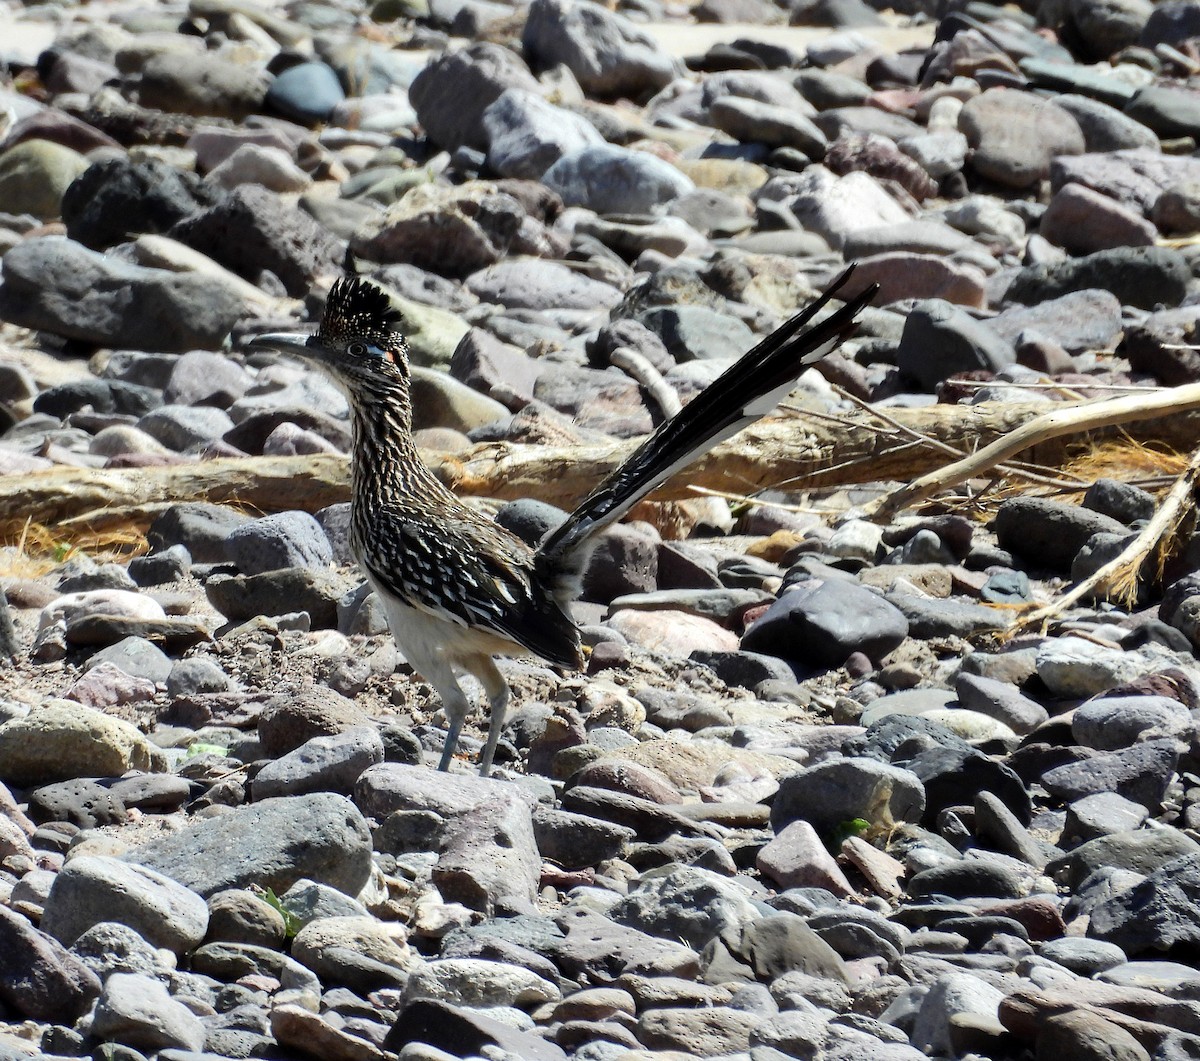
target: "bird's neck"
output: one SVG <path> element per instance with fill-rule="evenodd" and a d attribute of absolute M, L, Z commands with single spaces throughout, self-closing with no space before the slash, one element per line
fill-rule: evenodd
<path fill-rule="evenodd" d="M 408 392 L 398 392 L 387 396 L 387 400 L 378 400 L 367 403 L 351 402 L 352 450 L 352 492 L 354 498 L 368 506 L 400 504 L 427 480 L 434 478 L 422 461 L 412 436 L 412 412 Z"/>

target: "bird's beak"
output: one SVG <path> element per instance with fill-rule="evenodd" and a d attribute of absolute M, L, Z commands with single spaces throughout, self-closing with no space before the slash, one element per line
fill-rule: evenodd
<path fill-rule="evenodd" d="M 313 350 L 309 343 L 310 336 L 297 333 L 268 333 L 254 337 L 248 345 L 253 349 L 268 349 L 303 358 L 311 359 L 313 355 Z"/>

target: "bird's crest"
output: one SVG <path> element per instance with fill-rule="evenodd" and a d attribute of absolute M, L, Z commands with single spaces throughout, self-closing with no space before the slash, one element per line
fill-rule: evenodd
<path fill-rule="evenodd" d="M 406 350 L 403 315 L 393 304 L 387 292 L 372 282 L 356 276 L 339 278 L 331 288 L 318 332 L 318 339 L 332 345 L 342 345 L 355 340 L 369 341 L 385 350 Z"/>

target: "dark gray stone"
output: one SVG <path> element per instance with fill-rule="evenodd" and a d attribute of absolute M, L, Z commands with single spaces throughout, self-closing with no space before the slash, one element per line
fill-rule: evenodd
<path fill-rule="evenodd" d="M 987 323 L 979 321 L 961 308 L 939 299 L 920 301 L 908 314 L 896 356 L 898 367 L 907 375 L 918 381 L 924 389 L 931 390 L 950 376 L 964 372 L 988 371 L 993 372 L 1016 361 L 1016 353 L 1012 343 L 998 335 Z"/>
<path fill-rule="evenodd" d="M 637 319 L 655 335 L 659 337 L 672 358 L 679 363 L 695 360 L 728 359 L 749 350 L 755 343 L 755 336 L 748 326 L 735 317 L 704 306 L 682 305 L 667 307 L 657 307 L 646 311 Z"/>
<path fill-rule="evenodd" d="M 233 530 L 226 539 L 227 558 L 243 573 L 251 575 L 287 568 L 306 568 L 320 571 L 328 568 L 332 561 L 332 548 L 320 524 L 310 513 L 292 510 L 273 514 L 242 524 Z"/>
<path fill-rule="evenodd" d="M 329 572 L 290 567 L 250 576 L 234 576 L 222 575 L 210 577 L 205 584 L 206 595 L 216 609 L 233 621 L 245 621 L 261 615 L 285 615 L 301 612 L 308 613 L 313 629 L 333 629 L 337 627 L 337 605 L 348 589 L 347 577 Z"/>
<path fill-rule="evenodd" d="M 908 624 L 902 613 L 882 597 L 852 582 L 832 581 L 802 583 L 785 593 L 747 631 L 740 646 L 747 650 L 822 666 L 839 666 L 852 652 L 859 651 L 877 661 L 898 646 L 908 634 Z"/>
<path fill-rule="evenodd" d="M 224 562 L 225 558 L 225 543 L 230 533 L 251 518 L 231 508 L 203 502 L 184 502 L 167 508 L 153 519 L 146 535 L 152 552 L 158 552 L 176 545 L 182 545 L 194 561 L 200 563 Z"/>
<path fill-rule="evenodd" d="M 100 992 L 101 984 L 96 975 L 52 937 L 36 929 L 27 919 L 6 906 L 0 906 L 0 1001 L 13 1012 L 24 1018 L 42 1021 L 72 1021 L 83 1015 Z"/>
<path fill-rule="evenodd" d="M 1124 524 L 1093 510 L 1046 498 L 1022 497 L 1005 501 L 997 512 L 994 527 L 1000 546 L 1039 568 L 1068 571 L 1076 555 L 1095 533 L 1127 534 Z"/>
<path fill-rule="evenodd" d="M 102 346 L 167 352 L 219 348 L 246 309 L 242 293 L 199 272 L 178 272 L 139 266 L 97 253 L 61 236 L 28 237 L 6 253 L 3 259 L 3 282 L 0 286 L 0 316 L 12 323 Z"/>
<path fill-rule="evenodd" d="M 1046 868 L 1047 873 L 1075 888 L 1094 872 L 1106 867 L 1132 871 L 1144 875 L 1149 875 L 1169 862 L 1187 855 L 1200 855 L 1200 846 L 1175 828 L 1164 828 L 1124 831 L 1098 837 L 1049 862 Z"/>
<path fill-rule="evenodd" d="M 1117 944 L 1129 955 L 1160 954 L 1174 947 L 1189 951 L 1200 944 L 1200 924 L 1194 914 L 1200 899 L 1200 854 L 1191 854 L 1167 863 L 1152 873 L 1143 882 L 1100 901 L 1092 910 L 1088 933 L 1095 938 Z"/>
<path fill-rule="evenodd" d="M 87 778 L 77 778 L 43 786 L 30 792 L 27 796 L 29 817 L 36 823 L 57 822 L 68 822 L 81 828 L 93 828 L 124 823 L 127 818 L 127 810 L 120 798 L 95 781 Z"/>
<path fill-rule="evenodd" d="M 1076 291 L 1097 288 L 1111 291 L 1122 303 L 1145 309 L 1179 306 L 1186 294 L 1190 277 L 1190 269 L 1185 258 L 1178 251 L 1161 247 L 1126 248 L 1122 247 L 1055 262 L 1026 266 L 1014 277 L 1006 292 L 1007 300 L 1029 304 L 1038 303 Z"/>
<path fill-rule="evenodd" d="M 442 52 L 425 65 L 409 87 L 409 98 L 427 135 L 441 147 L 450 150 L 465 146 L 484 151 L 488 145 L 488 135 L 482 120 L 483 113 L 506 89 L 516 88 L 538 93 L 539 86 L 523 62 L 509 49 L 491 42 L 476 42 L 461 50 Z"/>
<path fill-rule="evenodd" d="M 315 222 L 311 216 L 286 202 L 283 197 L 258 184 L 246 184 L 236 188 L 217 204 L 178 223 L 168 232 L 172 237 L 209 256 L 233 272 L 255 283 L 265 270 L 278 278 L 292 297 L 304 297 L 317 276 L 336 270 L 341 256 L 340 244 Z"/>
<path fill-rule="evenodd" d="M 522 47 L 532 66 L 539 71 L 562 64 L 569 68 L 581 86 L 591 96 L 640 98 L 662 89 L 682 72 L 680 65 L 647 34 L 626 18 L 590 0 L 533 0 L 522 34 Z"/>
<path fill-rule="evenodd" d="M 318 793 L 268 800 L 234 809 L 220 816 L 192 822 L 181 831 L 131 850 L 127 858 L 173 879 L 206 897 L 225 889 L 255 886 L 272 889 L 280 895 L 299 879 L 308 878 L 356 896 L 370 875 L 370 834 L 364 818 L 349 800 L 331 793 Z"/>
<path fill-rule="evenodd" d="M 1119 752 L 1093 756 L 1082 761 L 1055 767 L 1042 776 L 1042 784 L 1054 798 L 1067 802 L 1103 792 L 1115 792 L 1156 812 L 1174 773 L 1179 757 L 1178 745 L 1173 739 L 1150 740 Z"/>
<path fill-rule="evenodd" d="M 925 791 L 919 778 L 909 771 L 874 758 L 843 758 L 828 761 L 779 779 L 779 789 L 771 806 L 771 825 L 777 833 L 793 822 L 799 820 L 808 821 L 818 833 L 827 838 L 846 822 L 860 817 L 887 828 L 893 823 L 919 820 L 925 808 Z"/>
<path fill-rule="evenodd" d="M 383 1041 L 383 1048 L 394 1052 L 410 1044 L 426 1043 L 444 1056 L 465 1057 L 496 1051 L 528 1061 L 566 1061 L 567 1055 L 561 1048 L 533 1032 L 520 1031 L 478 1010 L 429 999 L 411 1001 L 402 1011 Z"/>
<path fill-rule="evenodd" d="M 133 159 L 123 154 L 96 162 L 71 184 L 62 198 L 62 216 L 69 237 L 94 250 L 103 250 L 136 234 L 166 232 L 177 222 L 214 203 L 220 193 L 197 176 L 153 157 Z"/>

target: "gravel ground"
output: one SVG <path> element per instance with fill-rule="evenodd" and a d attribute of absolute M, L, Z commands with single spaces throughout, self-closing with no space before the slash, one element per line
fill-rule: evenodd
<path fill-rule="evenodd" d="M 490 779 L 472 769 L 486 721 L 475 714 L 449 774 L 435 772 L 445 721 L 434 693 L 399 656 L 349 554 L 346 501 L 266 513 L 190 498 L 156 507 L 134 548 L 1 508 L 0 593 L 0 1058 L 583 1061 L 1200 1058 L 1200 552 L 1186 519 L 1163 566 L 1143 565 L 1130 600 L 1085 599 L 1040 630 L 1012 633 L 1010 621 L 1117 557 L 1154 515 L 1185 460 L 1146 450 L 1114 458 L 1071 491 L 1040 494 L 1024 479 L 966 505 L 987 483 L 877 522 L 868 508 L 894 481 L 671 502 L 607 532 L 589 563 L 576 616 L 590 652 L 580 675 L 521 658 L 501 663 L 515 697 Z M 663 413 L 610 356 L 636 351 L 685 402 L 854 260 L 855 282 L 883 288 L 856 338 L 800 380 L 788 406 L 825 418 L 947 404 L 1059 402 L 1200 381 L 1196 236 L 1200 231 L 1200 2 L 1169 0 L 877 12 L 861 0 L 578 3 L 396 0 L 263 6 L 240 0 L 11 8 L 0 15 L 0 113 L 0 490 L 54 470 L 142 469 L 347 452 L 346 403 L 329 382 L 284 357 L 246 350 L 256 333 L 310 327 L 347 262 L 390 290 L 408 321 L 420 443 L 451 458 L 482 442 L 608 445 L 647 434 Z M 510 529 L 536 539 L 564 513 L 535 498 L 476 501 Z"/>

